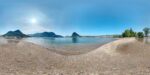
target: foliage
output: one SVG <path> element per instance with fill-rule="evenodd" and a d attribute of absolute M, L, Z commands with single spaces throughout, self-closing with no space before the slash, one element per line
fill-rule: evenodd
<path fill-rule="evenodd" d="M 142 32 L 138 32 L 137 35 L 138 38 L 143 38 L 144 37 L 144 33 Z"/>
<path fill-rule="evenodd" d="M 148 37 L 149 31 L 150 33 L 150 28 L 146 27 L 143 29 L 143 30 L 146 37 Z"/>
<path fill-rule="evenodd" d="M 136 36 L 136 32 L 135 32 L 131 29 L 127 29 L 122 33 L 122 37 L 135 37 Z"/>

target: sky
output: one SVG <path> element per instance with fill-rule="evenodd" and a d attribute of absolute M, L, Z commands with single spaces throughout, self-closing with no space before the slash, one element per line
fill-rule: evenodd
<path fill-rule="evenodd" d="M 70 35 L 73 33 L 71 32 L 76 32 L 82 35 L 105 35 L 120 34 L 126 29 L 131 28 L 136 31 L 141 31 L 145 27 L 150 27 L 150 1 L 148 0 L 0 0 L 0 34 L 3 34 L 7 32 L 7 31 L 19 29 L 23 32 L 27 34 L 31 34 L 34 33 L 47 31 L 51 32 L 55 32 L 56 34 L 65 35 Z"/>

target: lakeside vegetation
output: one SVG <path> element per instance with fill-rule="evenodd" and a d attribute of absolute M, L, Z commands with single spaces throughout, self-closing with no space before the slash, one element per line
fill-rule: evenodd
<path fill-rule="evenodd" d="M 143 33 L 142 31 L 140 32 L 135 32 L 132 28 L 128 29 L 127 29 L 122 33 L 122 37 L 134 37 L 141 38 L 148 37 L 148 36 L 150 32 L 150 28 L 146 27 L 143 29 Z"/>

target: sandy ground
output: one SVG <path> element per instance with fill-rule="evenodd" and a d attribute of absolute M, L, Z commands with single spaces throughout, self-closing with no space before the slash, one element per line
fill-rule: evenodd
<path fill-rule="evenodd" d="M 99 48 L 84 54 L 68 56 L 59 54 L 50 50 L 34 44 L 22 41 L 14 40 L 4 40 L 3 38 L 4 43 L 0 43 L 0 75 L 150 75 L 150 46 L 143 43 L 137 41 L 133 38 L 127 38 L 125 39 L 120 39 L 116 41 L 106 44 L 100 47 Z"/>

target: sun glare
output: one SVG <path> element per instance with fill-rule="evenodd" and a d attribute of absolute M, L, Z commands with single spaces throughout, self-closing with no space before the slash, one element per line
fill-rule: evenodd
<path fill-rule="evenodd" d="M 38 21 L 34 18 L 33 18 L 30 20 L 32 24 L 38 23 L 36 22 Z"/>

